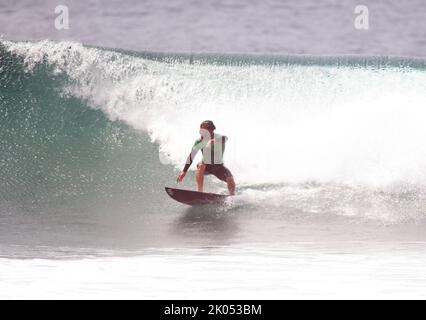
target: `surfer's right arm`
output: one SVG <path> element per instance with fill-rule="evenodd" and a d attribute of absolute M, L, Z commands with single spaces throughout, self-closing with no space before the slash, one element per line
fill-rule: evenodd
<path fill-rule="evenodd" d="M 177 178 L 177 182 L 181 182 L 184 178 L 195 157 L 199 150 L 201 150 L 203 146 L 202 141 L 204 140 L 201 138 L 196 140 L 186 161 L 184 168 L 180 172 Z"/>

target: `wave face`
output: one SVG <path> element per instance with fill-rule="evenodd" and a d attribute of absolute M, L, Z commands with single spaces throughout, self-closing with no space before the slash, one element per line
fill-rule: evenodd
<path fill-rule="evenodd" d="M 157 188 L 171 179 L 172 167 L 161 164 L 166 162 L 178 168 L 183 164 L 193 140 L 197 137 L 199 123 L 206 119 L 214 120 L 219 132 L 229 136 L 225 160 L 240 185 L 250 188 L 287 184 L 302 185 L 307 183 L 346 186 L 394 191 L 423 189 L 426 181 L 426 127 L 423 122 L 426 115 L 426 73 L 424 60 L 365 57 L 308 57 L 182 55 L 128 52 L 87 47 L 76 42 L 3 42 L 0 48 L 0 115 L 2 143 L 1 194 L 4 199 L 31 194 L 36 201 L 51 201 L 53 194 L 55 199 L 95 193 L 107 197 L 120 190 L 130 193 Z"/>
<path fill-rule="evenodd" d="M 39 51 L 41 60 L 30 66 L 27 63 L 37 49 L 27 55 L 16 55 L 11 47 L 6 46 L 0 47 L 0 81 L 1 85 L 0 98 L 1 147 L 0 158 L 0 200 L 2 212 L 25 212 L 56 211 L 59 205 L 72 205 L 74 211 L 87 199 L 93 204 L 93 197 L 101 201 L 125 193 L 127 198 L 134 196 L 150 187 L 142 182 L 154 174 L 153 165 L 146 165 L 151 163 L 156 164 L 156 147 L 144 141 L 143 135 L 120 121 L 111 122 L 102 111 L 89 107 L 81 95 L 70 94 L 67 89 L 75 81 L 64 72 L 58 72 L 56 66 L 43 58 L 45 52 Z M 46 43 L 52 50 L 56 45 Z M 22 45 L 32 47 L 32 44 L 15 44 Z"/>

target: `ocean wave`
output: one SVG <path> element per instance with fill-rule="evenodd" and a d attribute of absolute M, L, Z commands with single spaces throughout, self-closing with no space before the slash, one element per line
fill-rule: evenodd
<path fill-rule="evenodd" d="M 100 194 L 110 195 L 125 182 L 126 187 L 136 191 L 141 187 L 151 189 L 157 175 L 162 173 L 164 158 L 177 169 L 183 164 L 198 130 L 198 124 L 205 119 L 213 119 L 219 131 L 230 136 L 225 159 L 240 185 L 252 186 L 258 184 L 278 186 L 283 183 L 300 184 L 312 181 L 321 185 L 362 186 L 369 190 L 421 190 L 426 183 L 426 146 L 423 141 L 426 131 L 423 121 L 425 115 L 426 85 L 425 60 L 410 58 L 368 57 L 255 56 L 143 53 L 89 47 L 73 42 L 3 42 L 0 48 L 0 106 L 2 145 L 2 195 L 35 192 L 40 200 L 50 198 L 54 189 L 58 196 L 85 194 L 99 189 Z M 144 161 L 137 161 L 140 154 L 146 155 Z"/>

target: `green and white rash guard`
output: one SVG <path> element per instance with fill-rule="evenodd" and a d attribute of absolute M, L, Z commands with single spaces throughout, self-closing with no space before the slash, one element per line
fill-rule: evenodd
<path fill-rule="evenodd" d="M 222 135 L 214 133 L 212 140 L 203 136 L 196 140 L 188 157 L 185 166 L 183 170 L 185 172 L 189 169 L 195 157 L 199 150 L 201 150 L 203 158 L 202 162 L 205 164 L 214 164 L 223 165 L 223 157 L 225 149 L 225 145 L 228 138 Z"/>

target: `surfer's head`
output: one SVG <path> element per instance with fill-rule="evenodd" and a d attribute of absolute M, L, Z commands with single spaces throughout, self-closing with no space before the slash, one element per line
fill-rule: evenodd
<path fill-rule="evenodd" d="M 200 125 L 200 133 L 204 140 L 205 139 L 210 139 L 212 138 L 214 133 L 213 133 L 216 128 L 214 124 L 211 120 L 204 120 Z"/>
<path fill-rule="evenodd" d="M 210 131 L 214 131 L 216 128 L 213 122 L 214 121 L 208 120 L 203 121 L 200 125 L 200 129 L 204 129 Z"/>

